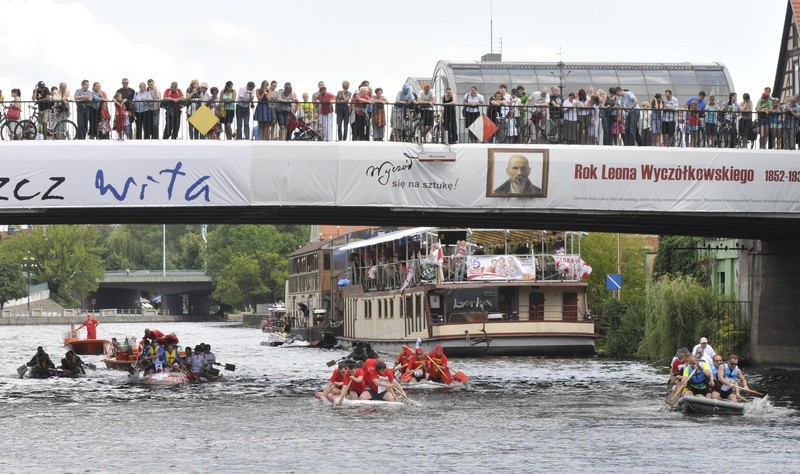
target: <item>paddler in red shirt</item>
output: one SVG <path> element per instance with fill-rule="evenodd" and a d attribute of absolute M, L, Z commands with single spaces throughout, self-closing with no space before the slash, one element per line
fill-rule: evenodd
<path fill-rule="evenodd" d="M 392 402 L 396 400 L 391 390 L 398 390 L 400 393 L 405 394 L 402 388 L 396 381 L 392 370 L 387 369 L 386 363 L 382 359 L 378 359 L 374 368 L 369 369 L 367 373 L 367 390 L 363 392 L 359 398 L 363 400 L 380 400 Z"/>
<path fill-rule="evenodd" d="M 81 326 L 76 329 L 76 331 L 85 326 L 87 330 L 87 339 L 96 339 L 97 334 L 96 333 L 96 328 L 99 324 L 99 321 L 97 319 L 93 318 L 91 314 L 87 314 L 86 320 L 81 324 Z"/>
<path fill-rule="evenodd" d="M 428 362 L 427 358 L 422 347 L 418 347 L 408 363 L 408 367 L 406 371 L 412 374 L 411 378 L 409 382 L 415 383 L 428 378 L 427 368 Z"/>
<path fill-rule="evenodd" d="M 443 379 L 443 377 L 439 369 L 440 368 L 444 371 L 448 371 L 448 360 L 446 355 L 444 355 L 442 345 L 437 345 L 433 352 L 429 353 L 427 357 L 429 358 L 427 367 L 428 373 L 428 379 L 434 382 L 443 383 L 448 383 L 446 380 L 452 381 L 449 376 Z"/>
<path fill-rule="evenodd" d="M 351 399 L 358 399 L 366 389 L 365 373 L 362 367 L 363 363 L 359 361 L 349 367 L 350 372 L 349 379 L 350 386 L 349 387 L 348 392 L 345 396 Z"/>
<path fill-rule="evenodd" d="M 409 360 L 414 356 L 414 352 L 407 346 L 403 346 L 403 350 L 401 352 L 397 357 L 394 364 L 393 370 L 405 371 L 407 369 Z"/>
<path fill-rule="evenodd" d="M 323 396 L 326 397 L 331 393 L 335 395 L 340 395 L 343 388 L 349 379 L 350 375 L 350 372 L 347 367 L 345 362 L 341 361 L 334 370 L 329 380 L 329 382 L 323 390 Z"/>

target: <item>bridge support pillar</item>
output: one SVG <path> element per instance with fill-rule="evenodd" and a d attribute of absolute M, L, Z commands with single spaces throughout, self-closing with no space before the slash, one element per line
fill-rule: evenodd
<path fill-rule="evenodd" d="M 162 295 L 161 303 L 160 307 L 164 310 L 169 311 L 170 315 L 183 315 L 183 294 L 170 294 L 168 295 Z"/>
<path fill-rule="evenodd" d="M 209 314 L 211 299 L 209 292 L 204 292 L 200 293 L 189 293 L 189 315 L 207 315 Z"/>
<path fill-rule="evenodd" d="M 749 241 L 742 239 L 741 244 L 753 250 L 749 253 L 742 252 L 739 264 L 740 295 L 745 298 L 748 294 L 751 302 L 751 357 L 756 364 L 777 364 L 800 365 L 800 314 L 797 297 L 800 286 L 800 240 Z"/>

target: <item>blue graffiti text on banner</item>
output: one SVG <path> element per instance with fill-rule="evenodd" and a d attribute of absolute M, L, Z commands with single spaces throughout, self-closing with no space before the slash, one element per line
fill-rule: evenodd
<path fill-rule="evenodd" d="M 147 188 L 152 184 L 162 184 L 162 181 L 157 180 L 151 175 L 146 175 L 145 182 L 139 186 L 135 178 L 131 176 L 126 179 L 121 190 L 111 184 L 106 184 L 104 171 L 100 169 L 96 172 L 95 183 L 95 188 L 99 190 L 101 197 L 109 193 L 118 201 L 125 201 L 131 186 L 135 187 L 139 187 L 139 201 L 145 201 Z M 187 187 L 184 196 L 184 201 L 189 202 L 194 201 L 201 197 L 206 202 L 210 202 L 210 190 L 209 186 L 206 182 L 211 176 L 205 175 L 196 180 L 194 183 Z M 173 194 L 178 177 L 183 177 L 188 174 L 181 170 L 183 163 L 178 161 L 174 167 L 160 170 L 157 175 L 167 175 L 169 180 L 166 189 L 166 196 L 168 201 L 172 201 Z"/>

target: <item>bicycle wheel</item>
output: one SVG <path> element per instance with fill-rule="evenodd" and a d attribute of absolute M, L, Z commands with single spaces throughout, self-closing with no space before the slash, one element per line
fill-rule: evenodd
<path fill-rule="evenodd" d="M 527 144 L 531 143 L 531 138 L 533 135 L 533 125 L 528 119 L 523 123 L 519 132 L 520 134 L 520 143 Z"/>
<path fill-rule="evenodd" d="M 33 121 L 29 120 L 23 120 L 18 122 L 19 129 L 15 129 L 15 135 L 19 137 L 15 139 L 28 140 L 35 140 L 37 135 L 37 126 Z"/>
<path fill-rule="evenodd" d="M 77 133 L 77 127 L 75 123 L 69 120 L 65 119 L 58 122 L 53 130 L 53 135 L 54 139 L 59 140 L 75 140 Z"/>
<path fill-rule="evenodd" d="M 507 124 L 505 120 L 501 119 L 498 124 L 498 129 L 495 134 L 496 143 L 505 143 L 507 136 Z"/>

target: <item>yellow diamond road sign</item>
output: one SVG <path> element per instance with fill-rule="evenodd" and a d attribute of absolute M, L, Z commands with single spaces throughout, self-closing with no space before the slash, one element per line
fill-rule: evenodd
<path fill-rule="evenodd" d="M 218 119 L 212 111 L 205 105 L 201 105 L 191 116 L 188 120 L 190 124 L 196 128 L 202 135 L 207 135 L 209 131 L 218 123 Z"/>

